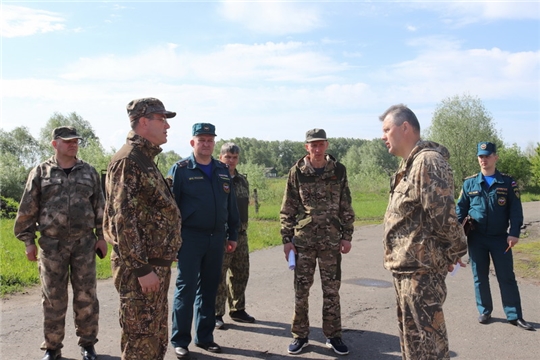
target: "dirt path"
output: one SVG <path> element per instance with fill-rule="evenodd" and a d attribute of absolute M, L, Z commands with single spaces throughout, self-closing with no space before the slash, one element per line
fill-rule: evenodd
<path fill-rule="evenodd" d="M 252 270 L 247 293 L 248 312 L 258 319 L 254 324 L 237 324 L 225 316 L 228 330 L 215 330 L 215 339 L 223 348 L 224 354 L 209 354 L 191 345 L 192 359 L 285 359 L 296 358 L 319 359 L 336 359 L 336 355 L 325 347 L 321 327 L 321 299 L 320 282 L 316 280 L 310 296 L 310 315 L 311 325 L 310 344 L 301 355 L 291 356 L 285 351 L 291 339 L 290 324 L 293 308 L 292 273 L 288 270 L 280 247 L 276 247 L 251 253 Z M 350 347 L 349 359 L 401 359 L 397 332 L 394 297 L 390 273 L 382 268 L 382 225 L 357 227 L 353 240 L 353 250 L 343 259 L 343 279 L 341 294 L 344 340 Z M 449 294 L 445 306 L 445 314 L 449 333 L 452 358 L 483 360 L 506 359 L 536 359 L 540 350 L 540 332 L 526 332 L 506 323 L 495 278 L 491 277 L 495 309 L 493 314 L 494 320 L 490 325 L 478 325 L 471 272 L 468 266 L 447 279 Z M 2 300 L 0 344 L 0 358 L 5 359 L 40 359 L 43 353 L 39 348 L 42 337 L 40 298 L 39 289 L 35 288 L 26 293 Z M 118 297 L 110 279 L 97 282 L 101 313 L 99 342 L 95 345 L 101 360 L 120 359 L 119 339 L 120 333 L 117 317 Z M 519 280 L 525 319 L 540 330 L 540 287 L 529 281 Z M 63 359 L 80 359 L 75 337 L 71 314 L 68 313 L 63 353 Z M 540 225 L 540 202 L 524 204 L 525 220 L 531 227 Z M 165 359 L 175 360 L 174 351 L 170 347 Z M 169 292 L 172 298 L 174 279 Z"/>

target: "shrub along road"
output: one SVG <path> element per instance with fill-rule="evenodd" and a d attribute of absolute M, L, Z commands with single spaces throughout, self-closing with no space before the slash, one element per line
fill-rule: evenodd
<path fill-rule="evenodd" d="M 310 344 L 301 355 L 288 355 L 286 349 L 291 339 L 290 324 L 293 308 L 292 272 L 288 270 L 281 246 L 251 253 L 251 274 L 247 292 L 248 312 L 258 319 L 254 324 L 234 323 L 225 315 L 227 330 L 215 330 L 215 341 L 223 347 L 223 354 L 209 354 L 191 344 L 192 359 L 288 359 L 292 358 L 333 359 L 339 357 L 324 346 L 325 340 L 321 330 L 321 290 L 317 275 L 310 299 L 310 315 L 311 325 Z M 341 296 L 344 340 L 349 347 L 351 359 L 401 359 L 396 322 L 394 292 L 391 282 L 391 274 L 382 268 L 382 225 L 357 227 L 354 235 L 352 252 L 343 257 L 343 270 Z M 492 290 L 495 306 L 492 324 L 480 325 L 477 320 L 471 271 L 468 267 L 447 278 L 448 296 L 444 307 L 450 341 L 451 357 L 463 359 L 537 359 L 540 352 L 540 285 L 532 281 L 519 280 L 524 316 L 538 331 L 534 332 L 525 331 L 508 324 L 504 318 L 496 278 L 491 276 Z M 40 359 L 43 353 L 39 348 L 42 338 L 41 310 L 39 288 L 32 288 L 25 294 L 12 296 L 2 300 L 0 346 L 0 358 L 5 359 Z M 117 318 L 118 304 L 117 294 L 110 279 L 97 282 L 101 309 L 99 341 L 96 345 L 101 360 L 120 359 L 119 339 L 120 331 Z M 80 359 L 70 309 L 66 321 L 66 337 L 64 342 L 63 359 Z M 532 227 L 540 224 L 540 202 L 524 203 L 526 222 Z M 170 347 L 166 356 L 167 360 L 175 359 L 174 350 Z M 174 283 L 174 275 L 169 295 L 172 301 Z"/>

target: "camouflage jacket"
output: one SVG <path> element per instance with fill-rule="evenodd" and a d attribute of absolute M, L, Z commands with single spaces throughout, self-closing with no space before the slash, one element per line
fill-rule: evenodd
<path fill-rule="evenodd" d="M 46 161 L 37 166 L 30 173 L 21 200 L 14 227 L 15 236 L 27 245 L 35 245 L 36 231 L 41 233 L 40 245 L 43 249 L 47 241 L 58 240 L 71 240 L 78 239 L 95 230 L 95 234 L 98 239 L 103 239 L 102 225 L 104 202 L 99 175 L 93 167 L 82 160 L 78 160 L 68 176 L 57 162 L 54 155 Z"/>
<path fill-rule="evenodd" d="M 330 245 L 338 245 L 340 240 L 351 241 L 354 228 L 353 224 L 355 217 L 345 167 L 331 156 L 326 154 L 327 163 L 322 175 L 317 175 L 307 156 L 301 159 L 290 169 L 280 213 L 281 229 L 281 235 L 284 243 L 291 242 L 294 235 L 294 244 L 299 247 L 312 245 L 322 241 Z"/>
<path fill-rule="evenodd" d="M 181 218 L 173 196 L 162 175 L 153 161 L 154 157 L 162 151 L 160 147 L 152 144 L 147 140 L 131 131 L 128 135 L 127 142 L 112 158 L 107 170 L 106 187 L 106 202 L 104 220 L 104 231 L 105 239 L 113 245 L 123 264 L 127 267 L 132 269 L 136 276 L 140 277 L 152 272 L 152 263 L 175 260 L 182 242 L 180 234 Z"/>
<path fill-rule="evenodd" d="M 232 180 L 234 189 L 236 196 L 238 209 L 241 223 L 240 227 L 239 232 L 245 232 L 248 227 L 248 212 L 250 195 L 249 190 L 249 184 L 245 175 L 239 174 L 235 168 L 235 175 Z"/>
<path fill-rule="evenodd" d="M 466 253 L 467 246 L 464 231 L 457 219 L 455 210 L 453 178 L 452 170 L 448 164 L 449 152 L 445 147 L 433 142 L 419 141 L 406 160 L 402 160 L 399 168 L 392 179 L 389 201 L 384 220 L 384 267 L 395 273 L 412 273 L 418 271 L 433 271 L 446 274 L 449 265 L 456 263 L 458 259 Z"/>

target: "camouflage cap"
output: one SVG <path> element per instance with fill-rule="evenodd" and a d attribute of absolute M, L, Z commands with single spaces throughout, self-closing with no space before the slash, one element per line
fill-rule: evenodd
<path fill-rule="evenodd" d="M 328 139 L 327 138 L 325 130 L 316 128 L 314 129 L 308 130 L 306 133 L 306 143 L 312 142 L 315 141 L 325 141 Z"/>
<path fill-rule="evenodd" d="M 176 112 L 172 112 L 165 110 L 163 103 L 159 100 L 155 98 L 143 98 L 139 99 L 135 99 L 128 103 L 127 108 L 127 112 L 131 122 L 143 116 L 154 113 L 157 114 L 163 114 L 168 118 L 172 118 L 176 116 Z"/>
<path fill-rule="evenodd" d="M 490 142 L 479 142 L 477 146 L 477 156 L 479 156 L 483 155 L 488 156 L 492 154 L 492 153 L 496 153 L 496 145 Z"/>
<path fill-rule="evenodd" d="M 63 127 L 58 127 L 52 130 L 52 140 L 59 139 L 65 140 L 76 139 L 82 139 L 82 137 L 81 136 L 77 134 L 77 132 L 75 128 L 71 126 L 61 126 Z"/>
<path fill-rule="evenodd" d="M 193 136 L 202 135 L 211 135 L 216 136 L 215 131 L 215 126 L 209 123 L 197 123 L 193 125 L 192 130 L 192 134 Z"/>

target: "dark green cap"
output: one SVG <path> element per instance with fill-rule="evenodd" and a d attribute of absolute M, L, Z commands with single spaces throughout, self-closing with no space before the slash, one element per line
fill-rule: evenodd
<path fill-rule="evenodd" d="M 75 128 L 70 126 L 64 126 L 56 128 L 52 131 L 52 138 L 53 140 L 60 139 L 64 140 L 77 139 L 82 139 L 82 137 L 78 135 L 78 134 Z"/>
<path fill-rule="evenodd" d="M 316 128 L 314 129 L 308 130 L 306 133 L 306 143 L 312 142 L 315 141 L 325 141 L 328 139 L 327 138 L 325 130 Z"/>
<path fill-rule="evenodd" d="M 215 126 L 209 123 L 197 123 L 193 125 L 192 130 L 192 134 L 193 136 L 202 135 L 211 135 L 216 136 L 215 131 Z"/>
<path fill-rule="evenodd" d="M 131 122 L 143 116 L 154 113 L 157 114 L 163 114 L 168 118 L 172 118 L 176 116 L 176 112 L 167 111 L 161 101 L 155 98 L 142 98 L 133 100 L 126 105 L 127 112 Z"/>
<path fill-rule="evenodd" d="M 490 142 L 479 142 L 477 146 L 477 156 L 484 155 L 488 156 L 492 154 L 492 153 L 496 153 L 496 145 Z"/>

